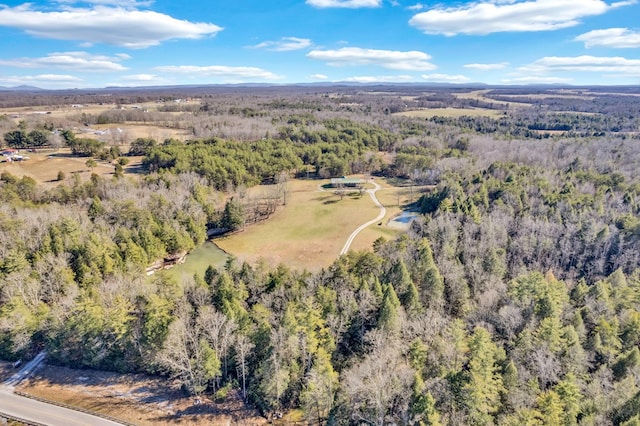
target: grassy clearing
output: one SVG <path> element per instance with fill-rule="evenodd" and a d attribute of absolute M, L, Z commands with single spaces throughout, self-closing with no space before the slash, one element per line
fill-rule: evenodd
<path fill-rule="evenodd" d="M 181 129 L 171 128 L 154 125 L 135 123 L 117 123 L 119 124 L 98 125 L 92 126 L 91 129 L 99 131 L 112 131 L 117 128 L 121 129 L 124 135 L 124 140 L 128 141 L 132 141 L 138 138 L 145 138 L 149 137 L 154 139 L 160 143 L 166 139 L 172 138 L 183 141 L 194 137 L 189 131 Z M 78 136 L 84 136 L 97 139 L 109 143 L 112 135 L 98 136 L 84 133 Z"/>
<path fill-rule="evenodd" d="M 262 223 L 248 227 L 245 231 L 215 240 L 216 244 L 225 251 L 234 255 L 241 261 L 245 260 L 252 263 L 261 258 L 271 264 L 284 263 L 293 268 L 315 270 L 328 266 L 335 260 L 350 234 L 359 226 L 377 216 L 379 211 L 367 194 L 361 196 L 348 196 L 341 199 L 330 191 L 322 191 L 321 187 L 326 181 L 298 181 L 290 181 L 290 194 L 287 206 L 281 209 L 268 220 Z M 390 209 L 380 226 L 373 225 L 359 235 L 352 246 L 352 250 L 370 249 L 374 240 L 381 236 L 389 238 L 398 233 L 383 225 L 396 210 Z M 377 193 L 392 192 L 397 189 L 385 189 Z M 394 200 L 398 198 L 392 194 L 388 197 Z"/>
<path fill-rule="evenodd" d="M 24 161 L 7 163 L 3 158 L 0 164 L 0 172 L 7 171 L 16 177 L 28 176 L 34 179 L 38 182 L 49 188 L 60 183 L 57 179 L 59 170 L 66 174 L 66 180 L 71 179 L 74 174 L 79 175 L 81 180 L 88 180 L 93 172 L 105 178 L 111 177 L 114 172 L 114 165 L 106 162 L 97 161 L 97 166 L 91 170 L 86 166 L 86 162 L 90 157 L 72 157 L 68 149 L 56 151 L 26 152 L 22 153 L 30 158 Z"/>
<path fill-rule="evenodd" d="M 212 242 L 207 241 L 189 253 L 185 263 L 176 266 L 166 271 L 167 274 L 180 280 L 186 277 L 192 277 L 195 273 L 202 277 L 205 271 L 210 265 L 219 269 L 223 267 L 229 256 Z"/>
<path fill-rule="evenodd" d="M 396 115 L 419 118 L 429 118 L 438 116 L 445 117 L 451 117 L 455 118 L 465 116 L 483 117 L 500 118 L 504 113 L 504 111 L 485 109 L 479 108 L 475 109 L 465 108 L 431 108 L 427 109 L 423 109 L 407 111 L 396 113 Z"/>
<path fill-rule="evenodd" d="M 127 122 L 125 123 L 115 123 L 103 125 L 95 125 L 88 127 L 80 127 L 73 129 L 79 136 L 97 139 L 109 143 L 112 139 L 117 138 L 128 140 L 133 140 L 140 137 L 151 137 L 159 141 L 171 138 L 185 140 L 193 136 L 187 130 L 165 127 L 159 124 Z M 114 110 L 116 104 L 87 104 L 80 107 L 74 107 L 70 105 L 56 106 L 42 106 L 11 108 L 0 108 L 0 115 L 5 115 L 16 123 L 28 117 L 40 117 L 44 120 L 59 119 L 68 119 L 76 122 L 83 113 L 96 116 L 106 111 Z M 161 105 L 154 102 L 149 102 L 135 105 L 140 109 L 151 112 L 157 111 Z M 117 128 L 123 131 L 106 135 L 95 135 L 93 131 L 115 130 Z M 178 117 L 184 113 L 181 112 L 169 113 Z M 189 104 L 200 105 L 193 101 Z"/>
<path fill-rule="evenodd" d="M 458 93 L 452 93 L 453 96 L 460 99 L 469 99 L 482 101 L 486 101 L 488 99 L 484 96 L 492 90 L 488 89 L 484 89 L 482 90 L 476 90 L 468 92 Z"/>

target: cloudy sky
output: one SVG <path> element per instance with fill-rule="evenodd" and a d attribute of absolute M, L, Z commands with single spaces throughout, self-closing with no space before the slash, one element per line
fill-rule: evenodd
<path fill-rule="evenodd" d="M 507 84 L 640 84 L 640 0 L 481 0 L 477 1 L 385 0 L 110 0 L 80 0 L 34 1 L 28 3 L 9 1 L 0 4 L 0 86 L 32 85 L 48 89 L 187 84 L 206 84 L 258 82 L 275 84 L 348 81 L 355 82 L 429 82 Z"/>

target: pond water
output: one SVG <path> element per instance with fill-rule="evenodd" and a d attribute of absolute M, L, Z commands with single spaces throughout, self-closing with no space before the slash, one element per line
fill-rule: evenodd
<path fill-rule="evenodd" d="M 419 215 L 419 214 L 415 212 L 403 212 L 402 214 L 395 218 L 393 220 L 401 223 L 408 224 L 415 218 Z"/>
<path fill-rule="evenodd" d="M 169 269 L 165 272 L 178 279 L 185 277 L 191 277 L 195 274 L 203 276 L 208 266 L 212 265 L 217 268 L 222 268 L 230 256 L 211 241 L 206 241 L 189 253 L 185 262 Z"/>
<path fill-rule="evenodd" d="M 411 224 L 412 220 L 419 216 L 419 212 L 406 211 L 397 216 L 388 222 L 388 226 L 395 228 L 404 229 L 408 229 L 409 225 Z"/>

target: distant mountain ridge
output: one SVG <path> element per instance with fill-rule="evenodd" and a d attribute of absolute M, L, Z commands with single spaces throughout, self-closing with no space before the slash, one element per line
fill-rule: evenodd
<path fill-rule="evenodd" d="M 28 92 L 32 93 L 43 92 L 50 94 L 73 94 L 114 92 L 177 91 L 183 90 L 187 91 L 213 89 L 236 89 L 243 90 L 260 89 L 275 90 L 285 88 L 313 88 L 317 89 L 330 88 L 408 88 L 415 87 L 441 89 L 465 89 L 469 90 L 488 89 L 537 89 L 541 90 L 566 88 L 579 89 L 609 88 L 614 87 L 630 89 L 636 94 L 638 85 L 603 86 L 593 85 L 579 86 L 564 84 L 532 84 L 510 85 L 495 85 L 478 82 L 455 83 L 439 82 L 368 82 L 334 81 L 332 82 L 322 82 L 276 83 L 258 83 L 246 82 L 242 83 L 157 85 L 151 86 L 113 86 L 86 88 L 46 89 L 34 86 L 23 85 L 8 87 L 0 85 L 0 92 Z"/>
<path fill-rule="evenodd" d="M 25 85 L 20 85 L 18 86 L 8 87 L 0 86 L 0 90 L 3 91 L 44 91 L 48 89 L 43 89 L 38 87 Z"/>

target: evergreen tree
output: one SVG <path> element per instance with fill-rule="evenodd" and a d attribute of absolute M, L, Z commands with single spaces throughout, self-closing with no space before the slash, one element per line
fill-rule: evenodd
<path fill-rule="evenodd" d="M 386 286 L 379 314 L 378 323 L 378 328 L 382 329 L 391 334 L 399 333 L 401 320 L 400 317 L 400 303 L 392 283 Z"/>
<path fill-rule="evenodd" d="M 237 202 L 232 199 L 227 202 L 220 221 L 220 225 L 221 227 L 230 231 L 234 231 L 240 229 L 244 224 L 244 214 L 242 206 Z"/>
<path fill-rule="evenodd" d="M 440 416 L 435 407 L 435 401 L 431 393 L 427 390 L 423 380 L 420 374 L 416 372 L 412 388 L 412 392 L 409 410 L 410 416 L 410 424 L 422 426 L 441 426 Z"/>
<path fill-rule="evenodd" d="M 498 364 L 504 357 L 503 351 L 494 344 L 488 331 L 481 327 L 477 327 L 469 339 L 469 360 L 465 376 L 466 382 L 463 386 L 464 399 L 461 401 L 466 408 L 468 413 L 470 424 L 479 425 L 489 425 L 495 423 L 493 416 L 500 408 L 500 397 L 504 389 L 503 383 Z"/>

